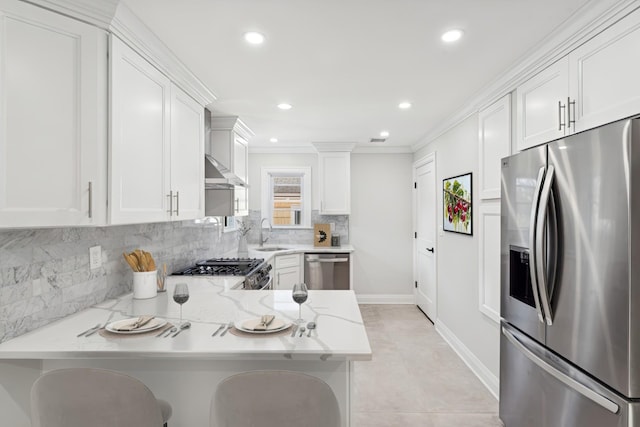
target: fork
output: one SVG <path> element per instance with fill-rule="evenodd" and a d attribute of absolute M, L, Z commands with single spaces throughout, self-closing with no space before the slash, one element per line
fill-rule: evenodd
<path fill-rule="evenodd" d="M 233 326 L 233 322 L 229 322 L 227 326 L 220 335 L 221 337 L 225 335 Z"/>

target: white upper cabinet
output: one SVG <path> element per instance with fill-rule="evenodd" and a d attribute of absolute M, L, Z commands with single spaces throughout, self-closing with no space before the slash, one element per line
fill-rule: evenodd
<path fill-rule="evenodd" d="M 116 37 L 111 37 L 111 100 L 110 189 L 110 224 L 116 224 L 184 220 L 202 217 L 204 213 L 204 108 L 174 84 L 162 73 Z"/>
<path fill-rule="evenodd" d="M 92 26 L 45 10 L 23 2 L 2 0 L 0 4 L 0 227 L 17 227 L 103 225 L 105 221 L 106 206 L 107 40 L 106 33 Z"/>
<path fill-rule="evenodd" d="M 112 36 L 110 61 L 111 69 L 111 106 L 110 179 L 110 223 L 115 224 L 167 221 L 173 211 L 174 200 L 170 187 L 170 119 L 171 87 L 169 79 L 134 51 L 117 38 Z"/>
<path fill-rule="evenodd" d="M 517 149 L 521 150 L 562 137 L 566 135 L 585 130 L 640 113 L 640 58 L 636 53 L 640 44 L 640 10 L 636 10 L 574 50 L 568 55 L 541 72 L 517 88 Z"/>
<path fill-rule="evenodd" d="M 172 218 L 182 220 L 200 218 L 204 215 L 204 108 L 178 87 L 172 84 L 171 89 L 171 191 L 175 197 Z"/>
<path fill-rule="evenodd" d="M 351 152 L 355 145 L 354 143 L 314 142 L 313 144 L 318 152 L 318 161 L 317 188 L 319 193 L 318 197 L 320 214 L 327 215 L 346 215 L 350 214 L 350 200 L 351 202 L 350 189 L 351 185 L 350 160 Z"/>
<path fill-rule="evenodd" d="M 569 54 L 569 90 L 571 99 L 577 101 L 571 115 L 575 117 L 575 131 L 581 131 L 640 113 L 640 57 L 638 53 L 640 46 L 640 10 L 637 10 Z"/>
<path fill-rule="evenodd" d="M 516 94 L 517 112 L 517 150 L 523 150 L 564 136 L 566 131 L 566 114 L 568 91 L 568 58 L 565 57 L 539 73 L 517 88 Z"/>
<path fill-rule="evenodd" d="M 501 159 L 509 155 L 511 150 L 511 94 L 507 95 L 479 112 L 479 167 L 480 199 L 491 199 L 500 198 L 501 184 Z"/>

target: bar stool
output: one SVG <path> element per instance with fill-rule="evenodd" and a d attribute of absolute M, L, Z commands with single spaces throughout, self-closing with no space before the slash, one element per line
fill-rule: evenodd
<path fill-rule="evenodd" d="M 167 402 L 155 398 L 152 392 L 139 380 L 121 373 L 107 370 L 87 368 L 71 368 L 46 372 L 35 381 L 31 389 L 31 409 L 32 427 L 157 427 L 166 426 L 173 409 Z"/>
<path fill-rule="evenodd" d="M 254 371 L 237 374 L 227 378 L 218 385 L 211 402 L 210 411 L 210 427 L 251 427 L 255 426 L 266 427 L 340 427 L 340 412 L 337 400 L 331 388 L 323 381 L 315 377 L 298 372 L 270 370 L 268 371 Z"/>

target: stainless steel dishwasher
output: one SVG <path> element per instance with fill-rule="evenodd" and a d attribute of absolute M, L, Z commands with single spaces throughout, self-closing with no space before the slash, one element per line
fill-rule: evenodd
<path fill-rule="evenodd" d="M 308 289 L 318 290 L 322 289 L 327 290 L 346 290 L 350 289 L 350 253 L 305 253 L 304 279 Z"/>

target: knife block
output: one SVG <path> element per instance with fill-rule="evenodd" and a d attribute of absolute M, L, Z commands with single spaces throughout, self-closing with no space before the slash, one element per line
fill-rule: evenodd
<path fill-rule="evenodd" d="M 146 299 L 155 297 L 157 294 L 157 274 L 156 269 L 152 271 L 144 272 L 133 272 L 133 299 Z"/>

